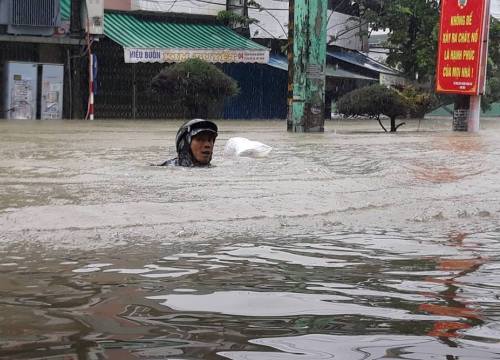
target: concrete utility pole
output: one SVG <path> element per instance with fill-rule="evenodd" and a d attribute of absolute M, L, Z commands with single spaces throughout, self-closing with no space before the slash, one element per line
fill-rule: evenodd
<path fill-rule="evenodd" d="M 489 30 L 490 22 L 490 0 L 482 0 L 475 2 L 462 1 L 457 4 L 455 0 L 443 0 L 441 7 L 440 36 L 439 42 L 440 52 L 438 59 L 437 79 L 438 83 L 437 91 L 456 95 L 453 117 L 453 131 L 460 131 L 477 132 L 480 128 L 481 96 L 485 93 Z M 478 55 L 470 59 L 459 59 L 460 63 L 452 69 L 458 69 L 456 73 L 450 74 L 449 56 L 442 56 L 453 51 L 462 53 L 468 51 Z M 466 38 L 467 41 L 458 42 L 461 47 L 450 48 L 450 42 L 446 36 L 450 33 L 456 36 L 457 34 L 468 35 L 480 34 L 480 38 L 473 41 Z M 464 27 L 451 22 L 450 18 L 459 18 L 470 16 Z M 472 69 L 471 75 L 467 76 L 468 72 L 461 69 Z M 455 30 L 450 28 L 448 24 L 461 28 Z M 455 81 L 451 84 L 447 83 L 447 78 Z M 460 84 L 464 88 L 457 88 L 456 84 Z M 458 46 L 452 42 L 452 46 Z M 467 10 L 466 6 L 470 6 Z"/>
<path fill-rule="evenodd" d="M 491 0 L 485 0 L 485 4 L 484 27 L 482 43 L 482 54 L 480 67 L 482 71 L 480 80 L 481 94 L 484 94 L 485 90 L 486 82 L 486 74 L 488 54 L 488 47 L 489 33 L 491 9 Z M 467 122 L 467 130 L 470 132 L 478 132 L 480 128 L 481 100 L 481 95 L 471 95 L 469 102 L 469 110 Z"/>
<path fill-rule="evenodd" d="M 289 110 L 288 130 L 294 132 L 324 132 L 325 86 L 327 15 L 327 0 L 295 0 L 293 31 L 293 67 L 289 63 L 289 68 L 293 68 L 293 97 L 292 104 Z"/>

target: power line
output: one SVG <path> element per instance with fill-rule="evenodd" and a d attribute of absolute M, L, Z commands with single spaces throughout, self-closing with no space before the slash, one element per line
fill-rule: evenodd
<path fill-rule="evenodd" d="M 176 4 L 177 0 L 174 0 L 171 5 L 167 11 L 168 12 L 172 9 L 175 4 Z"/>
<path fill-rule="evenodd" d="M 170 4 L 170 6 L 166 12 L 168 12 L 177 4 L 183 2 L 195 3 L 195 2 L 199 3 L 215 5 L 224 6 L 225 4 L 218 2 L 207 0 L 174 0 L 170 1 L 152 0 L 138 0 L 140 1 L 152 3 L 159 5 L 160 3 L 165 5 Z M 284 28 L 280 21 L 271 11 L 289 11 L 289 8 L 267 8 L 260 6 L 247 6 L 246 8 L 249 9 L 261 12 L 265 12 L 277 22 L 286 37 L 287 33 Z M 334 6 L 329 15 L 327 19 L 327 25 L 336 10 L 340 7 L 345 5 L 348 0 L 342 0 Z M 349 22 L 349 19 L 340 24 L 334 24 L 326 30 L 330 30 L 335 27 L 340 26 Z M 257 26 L 263 30 L 267 33 L 271 35 L 272 34 L 261 26 L 254 23 L 253 25 Z M 233 8 L 245 8 L 245 6 L 243 5 L 232 5 Z M 348 30 L 347 32 L 354 30 L 357 26 Z M 346 33 L 345 29 L 342 33 L 342 35 Z"/>
<path fill-rule="evenodd" d="M 196 2 L 208 4 L 224 6 L 225 8 L 225 3 L 220 3 L 212 1 L 206 0 L 180 0 L 177 2 Z M 140 1 L 154 3 L 158 4 L 162 3 L 163 4 L 167 3 L 166 1 L 156 0 L 138 0 Z M 266 10 L 279 11 L 288 11 L 288 8 L 284 9 L 285 8 L 265 8 Z M 248 9 L 260 10 L 262 8 L 251 6 L 247 6 Z M 243 5 L 232 5 L 232 7 L 237 8 L 245 8 L 245 6 Z M 175 3 L 175 0 L 172 1 Z"/>
<path fill-rule="evenodd" d="M 216 5 L 224 6 L 227 4 L 208 0 L 178 0 L 177 2 L 196 2 L 209 4 Z M 268 8 L 253 6 L 247 6 L 248 9 L 260 10 L 279 11 L 288 11 L 288 7 L 284 8 Z M 176 4 L 176 0 L 169 1 L 153 0 L 139 0 L 139 1 L 155 3 L 158 4 L 163 3 L 163 4 L 175 2 Z M 338 4 L 337 3 L 331 11 L 336 11 L 339 7 L 344 5 L 348 0 L 341 0 Z M 230 5 L 234 8 L 245 8 L 245 5 Z"/>

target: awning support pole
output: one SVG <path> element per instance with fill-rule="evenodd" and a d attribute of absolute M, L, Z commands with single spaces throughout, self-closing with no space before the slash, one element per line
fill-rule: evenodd
<path fill-rule="evenodd" d="M 132 82 L 133 80 L 132 89 L 132 116 L 135 121 L 136 118 L 137 109 L 136 86 L 136 64 L 132 64 Z"/>
<path fill-rule="evenodd" d="M 94 120 L 94 80 L 93 82 L 94 77 L 93 66 L 94 68 L 93 59 L 92 47 L 93 39 L 90 35 L 89 31 L 90 25 L 89 19 L 87 19 L 86 38 L 88 57 L 88 89 L 89 93 L 88 97 L 87 112 L 84 120 L 90 119 L 88 120 Z"/>
<path fill-rule="evenodd" d="M 90 90 L 89 99 L 89 120 L 94 120 L 94 74 L 93 69 L 94 65 L 93 60 L 93 55 L 91 50 L 91 46 L 89 46 L 89 92 Z"/>

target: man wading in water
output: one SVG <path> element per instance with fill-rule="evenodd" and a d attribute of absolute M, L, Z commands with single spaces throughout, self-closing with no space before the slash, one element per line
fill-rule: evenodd
<path fill-rule="evenodd" d="M 193 119 L 183 124 L 179 129 L 176 136 L 176 143 L 177 157 L 166 161 L 158 166 L 166 166 L 203 167 L 208 167 L 212 158 L 213 151 L 215 140 L 218 134 L 218 129 L 215 123 L 207 120 L 199 119 Z"/>

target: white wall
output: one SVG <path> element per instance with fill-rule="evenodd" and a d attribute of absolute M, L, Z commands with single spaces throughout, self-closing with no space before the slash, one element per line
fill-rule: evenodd
<path fill-rule="evenodd" d="M 258 3 L 262 6 L 263 10 L 249 9 L 249 17 L 259 20 L 257 24 L 250 24 L 250 33 L 252 38 L 266 38 L 287 39 L 288 35 L 288 1 L 268 0 L 258 0 Z M 356 26 L 358 23 L 358 19 L 341 13 L 333 12 L 329 10 L 328 13 L 329 19 L 328 26 L 328 41 L 332 35 L 336 37 L 341 34 L 335 41 L 329 44 L 356 50 L 361 50 L 361 40 L 358 34 L 360 29 Z M 344 34 L 345 29 L 355 28 L 354 29 Z"/>
<path fill-rule="evenodd" d="M 248 9 L 248 16 L 258 20 L 258 24 L 250 24 L 250 34 L 252 38 L 261 38 L 265 39 L 267 38 L 288 39 L 288 7 L 289 5 L 287 1 L 265 0 L 256 0 L 264 9 L 271 9 L 269 10 L 264 10 L 260 11 L 255 9 Z"/>
<path fill-rule="evenodd" d="M 132 0 L 131 9 L 134 10 L 153 11 L 160 12 L 177 13 L 197 15 L 207 15 L 216 16 L 218 12 L 226 10 L 226 0 L 206 0 L 209 2 L 203 2 L 196 0 Z"/>

